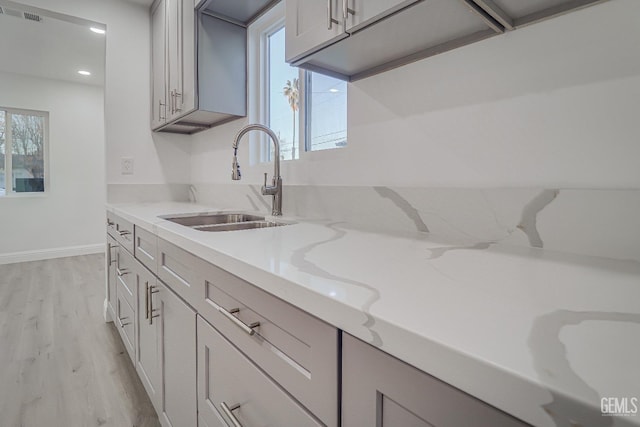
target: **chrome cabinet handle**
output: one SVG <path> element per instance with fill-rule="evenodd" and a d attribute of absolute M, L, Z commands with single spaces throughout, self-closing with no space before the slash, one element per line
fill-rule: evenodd
<path fill-rule="evenodd" d="M 147 281 L 145 284 L 145 319 L 149 320 L 149 285 Z"/>
<path fill-rule="evenodd" d="M 158 117 L 159 120 L 166 120 L 166 103 L 162 103 L 162 100 L 159 100 L 159 104 Z M 162 116 L 162 110 L 165 109 L 165 117 Z"/>
<path fill-rule="evenodd" d="M 120 268 L 118 267 L 116 267 L 116 271 L 118 276 L 121 277 L 125 275 L 131 273 L 125 269 L 120 270 Z"/>
<path fill-rule="evenodd" d="M 337 20 L 333 18 L 333 1 L 335 0 L 327 0 L 327 26 L 328 30 L 331 30 L 334 23 L 339 24 Z"/>
<path fill-rule="evenodd" d="M 155 311 L 158 311 L 158 309 L 153 308 L 153 299 L 152 295 L 161 292 L 158 290 L 154 290 L 155 286 L 151 285 L 149 285 L 147 289 L 148 295 L 148 316 L 149 324 L 153 326 L 153 319 L 161 316 L 158 314 L 154 314 Z"/>
<path fill-rule="evenodd" d="M 352 9 L 348 7 L 349 1 L 350 0 L 343 0 L 343 17 L 345 24 L 345 31 L 346 29 L 346 20 L 348 19 L 348 15 L 350 14 L 355 15 L 355 11 Z"/>
<path fill-rule="evenodd" d="M 222 307 L 219 307 L 218 310 L 222 314 L 242 330 L 251 336 L 255 334 L 254 328 L 260 326 L 260 322 L 254 322 L 248 325 L 243 322 L 232 314 L 240 312 L 238 308 L 235 308 L 228 311 Z"/>
<path fill-rule="evenodd" d="M 233 427 L 242 427 L 242 425 L 238 420 L 233 413 L 233 411 L 239 408 L 241 404 L 237 404 L 230 407 L 223 401 L 220 405 L 222 409 L 225 414 L 231 421 L 233 425 Z"/>
<path fill-rule="evenodd" d="M 132 322 L 123 323 L 123 320 L 125 320 L 129 318 L 127 317 L 122 318 L 118 317 L 119 326 L 122 328 L 123 328 L 131 323 Z"/>
<path fill-rule="evenodd" d="M 180 98 L 180 104 L 182 104 L 182 94 L 176 90 L 174 95 L 175 99 L 175 112 L 181 112 L 182 110 L 182 108 L 178 108 L 178 98 Z"/>
<path fill-rule="evenodd" d="M 110 227 L 115 225 L 115 222 L 113 222 L 108 219 L 107 220 L 107 226 L 109 226 Z"/>
<path fill-rule="evenodd" d="M 174 90 L 171 90 L 170 95 L 170 107 L 171 115 L 173 115 L 175 110 L 174 109 Z"/>
<path fill-rule="evenodd" d="M 130 232 L 132 231 L 126 230 L 119 230 L 118 232 L 120 236 L 124 236 L 132 233 Z"/>

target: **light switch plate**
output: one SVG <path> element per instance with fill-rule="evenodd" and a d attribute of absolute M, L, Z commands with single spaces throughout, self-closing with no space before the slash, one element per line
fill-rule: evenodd
<path fill-rule="evenodd" d="M 132 175 L 134 172 L 134 159 L 129 157 L 122 157 L 121 160 L 121 174 L 124 175 Z"/>

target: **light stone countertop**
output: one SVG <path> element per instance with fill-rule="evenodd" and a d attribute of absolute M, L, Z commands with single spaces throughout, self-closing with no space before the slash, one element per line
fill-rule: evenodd
<path fill-rule="evenodd" d="M 253 230 L 209 233 L 195 230 L 161 219 L 159 215 L 230 210 L 186 203 L 110 204 L 106 209 L 253 284 L 262 289 L 420 369 L 535 426 L 570 426 L 569 418 L 581 426 L 640 426 L 640 413 L 630 416 L 602 416 L 600 404 L 602 397 L 640 398 L 640 263 L 585 256 L 513 246 L 440 241 L 426 233 L 386 234 L 358 230 L 341 223 L 308 222 L 293 217 L 294 225 Z"/>

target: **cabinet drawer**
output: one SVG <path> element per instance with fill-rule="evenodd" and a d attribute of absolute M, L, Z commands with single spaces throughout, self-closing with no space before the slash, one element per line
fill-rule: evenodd
<path fill-rule="evenodd" d="M 198 312 L 255 363 L 306 407 L 327 426 L 336 426 L 338 422 L 338 362 L 339 358 L 338 347 L 339 334 L 337 329 L 234 276 L 210 264 L 205 264 L 202 271 L 203 276 L 198 283 L 199 289 Z"/>
<path fill-rule="evenodd" d="M 195 256 L 162 239 L 158 239 L 157 262 L 157 276 L 177 294 L 189 304 L 193 306 L 196 294 L 195 286 L 196 278 L 196 270 L 201 261 Z"/>
<path fill-rule="evenodd" d="M 347 334 L 343 334 L 342 401 L 342 427 L 374 426 L 385 427 L 405 426 L 446 427 L 486 426 L 499 427 L 527 427 L 525 423 L 425 373 Z"/>
<path fill-rule="evenodd" d="M 236 418 L 239 424 L 245 426 L 278 426 L 283 427 L 322 426 L 319 422 L 224 338 L 211 326 L 198 315 L 197 329 L 198 333 L 198 401 L 200 416 L 207 425 L 217 426 L 216 410 L 228 420 L 228 425 L 234 425 L 231 416 Z M 229 411 L 225 411 L 225 404 Z"/>
<path fill-rule="evenodd" d="M 130 253 L 120 247 L 116 251 L 116 280 L 120 286 L 117 291 L 117 295 L 123 297 L 129 304 L 132 308 L 136 306 L 135 298 L 136 292 L 136 261 Z"/>
<path fill-rule="evenodd" d="M 157 236 L 135 225 L 134 244 L 134 254 L 136 259 L 137 259 L 151 271 L 155 273 L 157 272 Z"/>
<path fill-rule="evenodd" d="M 127 249 L 130 253 L 134 253 L 134 233 L 134 227 L 132 223 L 110 212 L 107 212 L 107 232 L 114 237 L 123 248 Z"/>
<path fill-rule="evenodd" d="M 116 232 L 117 234 L 116 227 L 116 215 L 112 213 L 107 211 L 106 214 L 106 230 L 108 234 L 115 238 Z"/>
<path fill-rule="evenodd" d="M 115 325 L 119 332 L 129 356 L 134 364 L 135 358 L 135 313 L 132 307 L 123 296 L 127 291 L 124 287 L 122 281 L 117 281 L 117 297 L 116 318 Z"/>

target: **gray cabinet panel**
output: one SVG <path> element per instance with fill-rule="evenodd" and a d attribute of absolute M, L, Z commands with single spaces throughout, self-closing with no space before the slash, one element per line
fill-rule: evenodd
<path fill-rule="evenodd" d="M 129 356 L 134 364 L 135 358 L 135 313 L 132 307 L 123 296 L 127 291 L 123 286 L 123 282 L 119 281 L 117 283 L 116 315 L 115 324 L 119 332 Z"/>
<path fill-rule="evenodd" d="M 219 410 L 224 413 L 223 405 L 227 406 L 240 424 L 244 426 L 275 426 L 286 427 L 321 426 L 322 424 L 311 415 L 268 377 L 211 326 L 198 315 L 198 368 L 199 372 L 198 397 L 201 416 L 206 419 L 207 424 L 215 425 L 216 415 L 214 411 Z M 229 419 L 228 425 L 233 425 Z"/>
<path fill-rule="evenodd" d="M 298 61 L 293 64 L 303 68 L 328 70 L 354 80 L 409 62 L 429 56 L 497 34 L 479 14 L 475 12 L 462 0 L 432 0 L 417 2 L 401 11 L 367 26 L 358 25 L 352 30 L 359 29 L 345 39 Z"/>
<path fill-rule="evenodd" d="M 133 253 L 133 235 L 134 229 L 132 223 L 112 213 L 107 213 L 107 230 L 109 234 L 113 236 L 118 243 L 125 249 L 131 253 Z"/>
<path fill-rule="evenodd" d="M 193 427 L 197 426 L 196 363 L 196 313 L 167 287 L 163 283 L 158 282 L 158 299 L 159 303 L 156 314 L 160 316 L 153 321 L 159 321 L 161 333 L 162 375 L 163 380 L 160 417 L 165 426 L 178 427 Z"/>
<path fill-rule="evenodd" d="M 200 314 L 213 324 L 228 339 L 324 423 L 329 426 L 337 426 L 339 421 L 338 410 L 339 405 L 338 388 L 339 333 L 337 329 L 213 265 L 203 264 L 199 272 L 197 308 Z M 249 325 L 259 323 L 251 336 L 239 322 Z"/>
<path fill-rule="evenodd" d="M 109 234 L 107 234 L 106 261 L 107 283 L 107 309 L 112 320 L 115 319 L 116 296 L 117 284 L 116 266 L 117 256 L 117 250 L 118 244 L 114 238 Z"/>
<path fill-rule="evenodd" d="M 343 333 L 342 410 L 342 427 L 376 426 L 383 427 L 423 427 L 427 426 L 444 427 L 466 427 L 476 425 L 498 427 L 522 427 L 528 425 L 513 417 L 361 341 Z"/>
<path fill-rule="evenodd" d="M 196 284 L 196 271 L 198 263 L 198 259 L 193 255 L 162 239 L 158 239 L 158 244 L 157 259 L 158 263 L 157 276 L 175 292 L 179 295 L 192 306 L 196 295 L 195 282 Z"/>
<path fill-rule="evenodd" d="M 340 16 L 342 8 L 342 0 L 286 0 L 286 38 L 285 55 L 287 62 L 292 62 L 337 41 L 347 37 Z M 336 20 L 330 22 L 330 19 Z"/>
<path fill-rule="evenodd" d="M 152 67 L 151 71 L 152 75 L 152 112 L 151 125 L 152 129 L 156 129 L 166 123 L 167 115 L 167 88 L 166 79 L 167 75 L 166 64 L 166 0 L 159 0 L 151 11 L 152 31 L 151 39 Z"/>
<path fill-rule="evenodd" d="M 118 297 L 124 298 L 132 308 L 136 306 L 135 297 L 136 293 L 135 282 L 136 278 L 135 271 L 135 261 L 132 255 L 128 252 L 120 247 L 116 250 L 116 280 L 120 286 L 118 289 Z"/>
<path fill-rule="evenodd" d="M 160 341 L 161 333 L 159 320 L 150 316 L 155 316 L 154 307 L 158 307 L 158 296 L 157 285 L 155 276 L 139 263 L 136 270 L 137 298 L 137 334 L 136 369 L 149 397 L 158 412 L 161 407 L 160 402 L 161 390 L 161 354 Z"/>
<path fill-rule="evenodd" d="M 157 271 L 157 236 L 145 230 L 138 226 L 135 226 L 134 247 L 134 252 L 135 258 L 148 268 L 151 272 L 156 273 Z"/>

